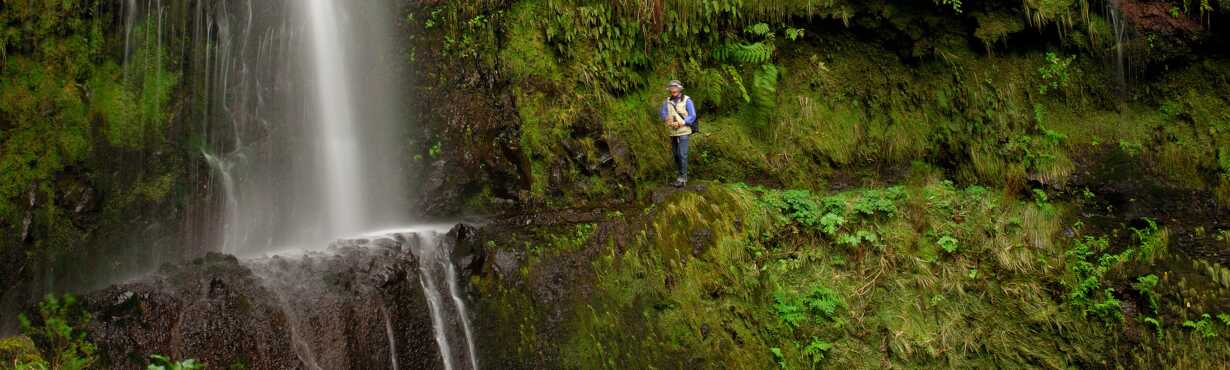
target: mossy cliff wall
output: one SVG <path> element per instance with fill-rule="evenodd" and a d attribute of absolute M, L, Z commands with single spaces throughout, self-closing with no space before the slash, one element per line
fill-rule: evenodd
<path fill-rule="evenodd" d="M 484 361 L 526 368 L 1071 367 L 1215 367 L 1227 360 L 1228 288 L 1220 277 L 1226 263 L 1230 196 L 1230 71 L 1222 2 L 971 1 L 933 2 L 545 1 L 433 2 L 409 15 L 426 36 L 414 56 L 439 72 L 420 81 L 419 89 L 462 89 L 442 95 L 471 97 L 474 86 L 490 98 L 484 107 L 501 111 L 491 118 L 443 107 L 429 142 L 440 142 L 439 164 L 478 159 L 480 169 L 448 190 L 456 209 L 513 216 L 478 237 L 493 258 L 470 280 L 485 334 Z M 655 122 L 665 80 L 683 79 L 702 116 L 702 133 L 693 137 L 693 174 L 701 183 L 678 192 L 662 190 L 672 172 L 664 130 Z M 476 150 L 472 143 L 500 143 L 501 151 Z"/>

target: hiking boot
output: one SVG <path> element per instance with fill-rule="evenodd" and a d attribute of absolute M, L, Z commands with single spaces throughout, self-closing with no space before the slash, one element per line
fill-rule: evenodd
<path fill-rule="evenodd" d="M 687 180 L 686 177 L 678 177 L 671 185 L 677 188 L 681 188 L 686 185 Z"/>

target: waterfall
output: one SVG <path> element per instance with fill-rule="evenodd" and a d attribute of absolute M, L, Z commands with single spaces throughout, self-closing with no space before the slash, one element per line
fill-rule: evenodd
<path fill-rule="evenodd" d="M 450 296 L 457 310 L 457 315 L 461 321 L 467 349 L 468 357 L 472 368 L 478 368 L 478 362 L 476 356 L 476 351 L 470 324 L 466 307 L 459 291 L 458 285 L 458 279 L 455 265 L 451 262 L 451 253 L 443 257 L 439 263 L 445 267 L 447 282 L 449 288 Z M 450 250 L 443 252 L 452 252 Z"/>
<path fill-rule="evenodd" d="M 234 255 L 256 255 L 279 248 L 324 248 L 331 241 L 367 229 L 410 224 L 411 206 L 406 183 L 412 176 L 405 172 L 406 134 L 415 127 L 405 119 L 406 97 L 401 93 L 409 76 L 399 72 L 407 64 L 401 44 L 407 40 L 397 29 L 396 19 L 401 2 L 394 0 L 353 1 L 335 0 L 243 0 L 176 2 L 157 0 L 115 0 L 120 10 L 115 22 L 124 28 L 121 34 L 125 61 L 146 57 L 163 58 L 164 53 L 142 53 L 143 47 L 166 46 L 166 57 L 178 58 L 184 88 L 194 97 L 184 117 L 202 154 L 201 161 L 212 169 L 207 174 L 224 201 L 212 205 L 222 212 L 202 211 L 206 219 L 215 214 L 217 239 L 211 246 Z M 125 75 L 141 73 L 126 66 Z"/>
<path fill-rule="evenodd" d="M 449 229 L 445 227 L 426 227 L 407 230 L 382 231 L 366 234 L 370 237 L 410 240 L 418 239 L 418 243 L 409 243 L 410 251 L 418 262 L 419 280 L 430 309 L 436 341 L 439 348 L 445 369 L 458 369 L 459 365 L 466 368 L 475 369 L 479 368 L 473 335 L 464 298 L 461 294 L 456 268 L 451 259 L 452 245 L 441 238 Z M 442 282 L 446 290 L 441 289 Z M 453 348 L 460 344 L 462 348 Z M 443 294 L 448 294 L 447 300 Z"/>
<path fill-rule="evenodd" d="M 330 346 L 342 332 L 318 320 L 327 310 L 313 310 L 306 302 L 328 302 L 331 287 L 320 277 L 293 266 L 272 266 L 271 251 L 295 251 L 278 258 L 279 264 L 297 258 L 304 266 L 313 265 L 312 258 L 333 258 L 338 244 L 374 239 L 396 241 L 398 257 L 414 263 L 416 278 L 428 312 L 441 363 L 448 369 L 477 369 L 477 352 L 458 272 L 452 261 L 452 243 L 443 237 L 449 227 L 427 226 L 362 234 L 362 230 L 411 224 L 406 167 L 406 132 L 415 128 L 403 110 L 409 98 L 400 93 L 410 74 L 400 72 L 408 62 L 399 44 L 407 38 L 396 28 L 399 0 L 236 0 L 181 2 L 154 0 L 114 0 L 120 3 L 125 58 L 164 56 L 139 52 L 149 46 L 180 47 L 165 54 L 179 59 L 185 88 L 194 97 L 183 119 L 192 123 L 192 135 L 207 169 L 211 206 L 222 212 L 204 214 L 219 219 L 217 250 L 244 258 L 285 310 L 293 351 L 306 368 L 344 368 L 348 357 L 338 354 L 347 349 Z M 426 338 L 426 325 L 395 331 L 404 316 L 393 306 L 381 306 L 383 334 L 376 320 L 373 333 L 388 338 L 389 362 L 394 369 L 424 358 L 397 357 L 420 351 L 397 351 L 409 333 Z"/>
<path fill-rule="evenodd" d="M 424 308 L 430 318 L 430 333 L 439 354 L 438 362 L 447 370 L 478 369 L 478 360 L 468 313 L 457 271 L 451 257 L 455 244 L 448 236 L 449 225 L 427 225 L 406 229 L 397 229 L 365 233 L 354 238 L 337 240 L 328 250 L 296 250 L 279 252 L 276 257 L 253 258 L 247 262 L 266 289 L 272 292 L 286 314 L 294 353 L 304 365 L 310 368 L 347 368 L 353 365 L 346 362 L 353 357 L 346 349 L 335 345 L 339 332 L 323 329 L 332 326 L 319 321 L 334 321 L 333 317 L 321 317 L 322 313 L 334 305 L 334 300 L 348 284 L 337 284 L 321 271 L 336 271 L 332 261 L 347 260 L 366 266 L 390 266 L 374 261 L 404 261 L 405 270 L 372 268 L 376 271 L 405 271 L 412 275 L 406 280 L 394 279 L 415 285 L 422 294 Z M 382 320 L 382 332 L 376 335 L 386 338 L 389 350 L 387 362 L 394 368 L 400 367 L 399 354 L 420 352 L 399 350 L 398 343 L 407 343 L 397 340 L 415 334 L 398 332 L 393 322 L 406 319 L 404 306 L 397 307 L 398 296 L 387 292 L 372 300 L 378 302 L 374 314 Z M 345 265 L 344 270 L 352 269 L 354 265 Z M 356 254 L 369 257 L 355 258 Z"/>
<path fill-rule="evenodd" d="M 218 172 L 223 184 L 224 210 L 226 219 L 234 219 L 238 217 L 237 213 L 239 209 L 238 201 L 234 197 L 236 193 L 234 181 L 231 173 L 234 163 L 217 157 L 207 152 L 201 152 L 211 168 Z M 229 238 L 235 234 L 230 232 L 229 228 L 236 226 L 225 222 L 222 226 L 224 236 L 223 240 L 222 251 L 230 253 L 238 242 Z"/>
<path fill-rule="evenodd" d="M 1114 44 L 1109 54 L 1114 69 L 1116 81 L 1121 95 L 1127 95 L 1130 79 L 1130 47 L 1132 47 L 1133 35 L 1131 27 L 1125 18 L 1122 10 L 1120 0 L 1106 0 L 1106 11 L 1112 33 Z"/>
<path fill-rule="evenodd" d="M 359 181 L 363 178 L 356 125 L 350 88 L 351 81 L 348 75 L 341 40 L 345 31 L 338 26 L 336 17 L 340 14 L 331 0 L 306 0 L 308 19 L 312 44 L 317 95 L 316 106 L 320 113 L 318 125 L 320 145 L 320 166 L 319 175 L 324 186 L 325 207 L 324 211 L 329 222 L 325 229 L 332 235 L 337 236 L 356 231 L 363 222 L 363 214 L 358 211 L 367 209 L 359 195 L 361 189 Z"/>

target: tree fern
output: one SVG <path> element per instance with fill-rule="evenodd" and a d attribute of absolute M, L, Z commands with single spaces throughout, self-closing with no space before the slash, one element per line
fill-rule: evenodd
<path fill-rule="evenodd" d="M 762 126 L 767 124 L 776 108 L 777 86 L 779 75 L 779 69 L 775 66 L 770 64 L 762 66 L 760 70 L 755 73 L 753 77 L 751 93 L 751 106 L 749 112 L 753 121 Z"/>
<path fill-rule="evenodd" d="M 765 63 L 771 60 L 775 49 L 773 45 L 765 42 L 748 43 L 742 42 L 732 42 L 720 46 L 714 50 L 713 55 L 716 60 L 724 63 L 745 64 L 745 63 L 754 64 Z"/>
<path fill-rule="evenodd" d="M 723 65 L 722 68 L 730 77 L 732 82 L 737 88 L 742 98 L 745 102 L 751 102 L 751 98 L 749 92 L 742 79 L 739 72 L 731 65 Z"/>

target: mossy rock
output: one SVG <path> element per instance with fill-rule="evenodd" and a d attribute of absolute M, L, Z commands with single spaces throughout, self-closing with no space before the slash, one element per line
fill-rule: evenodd
<path fill-rule="evenodd" d="M 0 363 L 5 367 L 21 364 L 45 364 L 45 361 L 30 338 L 25 336 L 15 336 L 6 338 L 0 339 Z"/>

